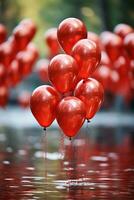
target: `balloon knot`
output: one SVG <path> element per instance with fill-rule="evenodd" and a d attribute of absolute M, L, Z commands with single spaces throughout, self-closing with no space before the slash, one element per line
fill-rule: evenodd
<path fill-rule="evenodd" d="M 46 127 L 44 127 L 43 130 L 46 131 Z"/>
<path fill-rule="evenodd" d="M 91 120 L 87 119 L 87 123 L 90 123 L 90 121 Z"/>
<path fill-rule="evenodd" d="M 70 136 L 69 138 L 70 142 L 72 139 Z"/>

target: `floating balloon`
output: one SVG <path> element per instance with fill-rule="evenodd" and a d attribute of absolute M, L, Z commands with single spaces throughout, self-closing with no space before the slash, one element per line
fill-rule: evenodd
<path fill-rule="evenodd" d="M 78 74 L 78 67 L 76 62 L 73 57 L 69 56 L 71 55 L 60 54 L 56 56 L 51 60 L 51 61 L 48 68 L 48 72 L 49 78 L 52 83 L 57 90 L 61 93 L 66 93 L 70 91 L 74 88 L 74 85 L 76 81 L 76 78 Z"/>
<path fill-rule="evenodd" d="M 41 59 L 37 62 L 36 66 L 36 70 L 39 76 L 42 81 L 47 82 L 49 81 L 48 74 L 48 70 L 49 60 L 45 59 Z"/>
<path fill-rule="evenodd" d="M 126 24 L 121 23 L 121 24 L 116 25 L 114 29 L 114 33 L 118 35 L 123 39 L 124 37 L 130 33 L 132 33 L 134 31 L 132 27 Z"/>
<path fill-rule="evenodd" d="M 2 24 L 0 24 L 0 44 L 4 42 L 6 39 L 7 34 L 6 27 Z"/>
<path fill-rule="evenodd" d="M 48 30 L 46 31 L 48 32 L 45 32 L 44 38 L 48 47 L 49 47 L 50 55 L 50 56 L 54 56 L 58 54 L 60 52 L 60 48 L 57 36 L 57 28 L 52 28 Z"/>
<path fill-rule="evenodd" d="M 0 107 L 5 107 L 7 105 L 9 93 L 8 92 L 8 88 L 7 87 L 3 85 L 4 86 L 0 86 Z"/>
<path fill-rule="evenodd" d="M 94 42 L 95 44 L 96 42 L 96 45 L 100 46 L 99 42 L 100 44 L 99 37 L 96 33 L 89 31 L 91 32 L 88 31 L 87 35 L 87 39 L 88 39 Z"/>
<path fill-rule="evenodd" d="M 99 109 L 103 101 L 104 96 L 104 92 L 103 87 L 98 81 L 92 78 L 90 78 L 86 80 L 81 80 L 77 85 L 74 92 L 74 95 L 82 101 L 84 102 L 86 109 L 86 119 L 90 120 L 96 113 Z"/>
<path fill-rule="evenodd" d="M 95 71 L 99 64 L 100 63 L 101 55 L 99 47 L 92 41 L 88 39 L 84 39 L 79 41 L 75 44 L 75 45 L 72 50 L 72 55 L 75 59 L 76 60 L 78 65 L 80 69 L 78 76 L 79 77 L 84 79 L 89 77 L 89 76 L 93 74 L 94 70 Z"/>
<path fill-rule="evenodd" d="M 66 97 L 62 99 L 58 105 L 57 109 L 56 118 L 59 125 L 63 131 L 68 137 L 72 137 L 75 136 L 83 124 L 84 123 L 86 114 L 85 107 L 84 103 L 79 99 L 75 97 L 71 96 L 70 97 Z"/>
<path fill-rule="evenodd" d="M 60 100 L 60 97 L 56 90 L 52 87 L 47 85 L 43 85 L 35 89 L 32 94 L 30 101 L 30 107 L 33 114 L 36 119 L 41 126 L 45 128 L 46 127 L 50 126 L 53 121 L 54 121 L 56 113 L 56 109 L 57 105 Z"/>
<path fill-rule="evenodd" d="M 58 28 L 57 34 L 58 38 L 58 40 L 60 44 L 63 49 L 67 54 L 71 54 L 72 49 L 76 42 L 80 40 L 81 39 L 87 38 L 87 32 L 86 27 L 82 21 L 78 19 L 74 18 L 68 18 L 64 20 L 63 20 L 60 24 Z"/>
<path fill-rule="evenodd" d="M 124 46 L 127 52 L 131 59 L 134 59 L 134 33 L 131 33 L 127 35 L 124 39 Z"/>
<path fill-rule="evenodd" d="M 18 97 L 18 101 L 19 105 L 23 108 L 28 108 L 30 105 L 30 96 L 31 96 L 30 92 L 26 91 L 25 91 L 21 92 L 21 93 Z"/>
<path fill-rule="evenodd" d="M 104 48 L 104 49 L 108 55 L 112 62 L 116 61 L 117 58 L 122 54 L 123 48 L 123 43 L 121 38 L 117 35 L 111 32 L 108 31 L 104 31 L 106 32 L 101 33 L 100 37 L 101 43 Z"/>
<path fill-rule="evenodd" d="M 19 66 L 20 68 L 18 61 L 17 60 L 13 60 L 11 64 L 10 65 L 7 75 L 7 82 L 9 83 L 7 83 L 10 87 L 14 87 L 21 81 L 21 77 L 22 78 L 20 73 L 19 72 Z"/>
<path fill-rule="evenodd" d="M 4 65 L 0 63 L 0 85 L 4 84 L 6 80 L 6 76 L 7 74 L 6 69 Z"/>
<path fill-rule="evenodd" d="M 39 53 L 37 48 L 34 43 L 30 42 L 27 46 L 26 50 L 32 53 L 33 54 L 33 58 L 34 62 L 39 56 Z"/>

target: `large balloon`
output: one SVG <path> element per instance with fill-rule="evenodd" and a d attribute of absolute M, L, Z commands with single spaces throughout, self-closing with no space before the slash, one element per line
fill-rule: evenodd
<path fill-rule="evenodd" d="M 69 54 L 71 53 L 72 48 L 75 44 L 75 43 L 81 39 L 87 38 L 87 32 L 86 27 L 82 21 L 78 19 L 74 18 L 68 18 L 64 20 L 63 20 L 60 24 L 58 28 L 58 33 L 57 31 L 58 39 L 58 40 L 61 46 L 66 53 Z"/>
<path fill-rule="evenodd" d="M 48 30 L 46 31 L 48 32 L 45 32 L 44 38 L 47 45 L 48 45 L 50 52 L 50 57 L 53 56 L 57 55 L 60 51 L 60 48 L 57 36 L 57 28 L 52 28 Z"/>
<path fill-rule="evenodd" d="M 114 33 L 118 35 L 123 39 L 125 36 L 134 31 L 132 27 L 126 24 L 121 23 L 121 24 L 116 25 L 114 29 Z"/>
<path fill-rule="evenodd" d="M 6 40 L 7 30 L 6 32 L 6 27 L 2 24 L 0 24 L 0 44 L 4 42 Z"/>
<path fill-rule="evenodd" d="M 32 94 L 30 101 L 30 107 L 33 114 L 36 119 L 41 126 L 45 128 L 46 127 L 50 126 L 53 121 L 55 118 L 56 113 L 56 109 L 57 105 L 60 100 L 60 97 L 56 90 L 52 87 L 47 85 L 43 85 L 35 89 Z"/>
<path fill-rule="evenodd" d="M 71 96 L 70 97 L 66 97 L 62 99 L 60 103 L 58 104 L 56 118 L 59 125 L 63 131 L 68 137 L 72 137 L 76 135 L 77 131 L 78 132 L 85 120 L 86 113 L 85 108 L 85 106 L 83 102 L 79 99 L 75 97 Z"/>
<path fill-rule="evenodd" d="M 86 109 L 86 119 L 91 119 L 96 113 L 99 109 L 103 101 L 104 96 L 104 92 L 103 87 L 98 81 L 92 78 L 90 78 L 86 80 L 81 80 L 77 85 L 74 92 L 74 95 L 82 101 L 84 102 Z"/>
<path fill-rule="evenodd" d="M 79 41 L 75 44 L 75 45 L 72 50 L 72 56 L 74 57 L 78 64 L 80 69 L 78 76 L 79 77 L 82 79 L 87 78 L 95 71 L 100 62 L 101 56 L 100 50 L 98 46 L 92 41 L 88 39 L 84 39 Z"/>
<path fill-rule="evenodd" d="M 48 72 L 49 78 L 52 83 L 57 90 L 62 93 L 65 93 L 71 91 L 74 87 L 75 81 L 76 83 L 76 78 L 78 74 L 78 67 L 76 62 L 73 57 L 69 56 L 71 55 L 60 54 L 56 56 L 51 60 L 51 61 L 48 68 Z"/>

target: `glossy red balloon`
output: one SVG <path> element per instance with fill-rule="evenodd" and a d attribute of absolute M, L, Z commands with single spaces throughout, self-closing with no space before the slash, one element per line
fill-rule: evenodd
<path fill-rule="evenodd" d="M 78 74 L 78 67 L 76 62 L 72 56 L 64 54 L 60 54 L 56 56 L 51 60 L 51 61 L 48 68 L 48 72 L 49 78 L 52 83 L 57 90 L 61 93 L 66 93 L 70 91 L 74 88 L 74 85 L 76 81 L 76 78 Z"/>
<path fill-rule="evenodd" d="M 23 108 L 28 108 L 30 105 L 30 96 L 31 96 L 30 92 L 26 91 L 25 91 L 21 92 L 21 93 L 18 97 L 18 101 L 19 105 Z"/>
<path fill-rule="evenodd" d="M 21 81 L 21 77 L 22 77 L 19 71 L 20 71 L 19 68 L 20 67 L 18 61 L 19 60 L 13 60 L 11 64 L 10 65 L 7 75 L 7 83 L 10 87 L 14 87 Z"/>
<path fill-rule="evenodd" d="M 23 25 L 25 29 L 26 27 L 29 31 L 29 40 L 31 40 L 34 36 L 37 30 L 37 26 L 36 25 L 31 19 L 27 18 L 28 19 L 23 19 L 20 23 L 20 25 Z"/>
<path fill-rule="evenodd" d="M 54 121 L 56 113 L 56 109 L 57 105 L 60 100 L 60 97 L 56 90 L 52 87 L 47 85 L 43 85 L 35 89 L 32 94 L 30 101 L 30 107 L 32 112 L 34 116 L 38 122 L 42 127 L 46 127 L 50 126 L 53 121 Z"/>
<path fill-rule="evenodd" d="M 2 24 L 0 24 L 0 44 L 4 42 L 6 39 L 7 34 L 6 27 Z"/>
<path fill-rule="evenodd" d="M 132 27 L 126 24 L 121 23 L 121 24 L 116 25 L 114 29 L 114 33 L 118 35 L 123 39 L 125 36 L 134 31 Z"/>
<path fill-rule="evenodd" d="M 124 45 L 125 49 L 132 60 L 133 58 L 134 60 L 134 32 L 129 34 L 124 38 Z"/>
<path fill-rule="evenodd" d="M 36 69 L 36 70 L 39 76 L 42 81 L 47 82 L 49 81 L 48 74 L 48 70 L 49 60 L 45 59 L 41 59 L 37 62 Z"/>
<path fill-rule="evenodd" d="M 107 31 L 106 31 L 102 33 L 101 33 L 100 37 L 101 43 L 108 55 L 112 62 L 116 61 L 117 58 L 122 54 L 123 48 L 123 43 L 121 38 L 117 35 L 111 32 Z"/>
<path fill-rule="evenodd" d="M 76 60 L 79 67 L 80 68 L 78 76 L 79 77 L 82 79 L 87 78 L 91 75 L 92 75 L 94 71 L 95 71 L 99 64 L 100 63 L 101 55 L 99 47 L 92 41 L 88 39 L 84 39 L 79 41 L 75 44 L 75 45 L 72 50 L 72 55 L 75 59 Z"/>
<path fill-rule="evenodd" d="M 56 118 L 58 123 L 60 127 L 63 131 L 68 137 L 72 137 L 75 136 L 83 124 L 84 123 L 86 114 L 85 107 L 84 103 L 79 99 L 75 97 L 71 96 L 70 97 L 66 97 L 62 99 L 58 105 L 57 109 Z"/>
<path fill-rule="evenodd" d="M 8 99 L 9 94 L 8 89 L 7 87 L 3 85 L 4 86 L 0 86 L 0 107 L 5 107 L 7 105 Z"/>
<path fill-rule="evenodd" d="M 49 48 L 50 54 L 49 52 L 50 56 L 51 57 L 52 57 L 56 55 L 60 52 L 60 48 L 57 36 L 57 28 L 52 28 L 50 29 L 45 32 L 44 38 L 46 43 Z"/>
<path fill-rule="evenodd" d="M 58 28 L 58 33 L 57 31 L 58 39 L 58 40 L 60 44 L 63 49 L 67 54 L 71 54 L 71 51 L 73 47 L 76 43 L 78 41 L 81 39 L 87 38 L 87 32 L 86 27 L 82 21 L 76 18 L 68 18 L 64 20 L 60 23 L 60 24 Z"/>
<path fill-rule="evenodd" d="M 74 92 L 74 95 L 82 101 L 84 102 L 86 109 L 86 119 L 90 119 L 93 118 L 93 117 L 99 109 L 103 101 L 104 96 L 104 92 L 103 87 L 98 81 L 92 78 L 90 78 L 86 80 L 81 80 L 77 85 Z"/>

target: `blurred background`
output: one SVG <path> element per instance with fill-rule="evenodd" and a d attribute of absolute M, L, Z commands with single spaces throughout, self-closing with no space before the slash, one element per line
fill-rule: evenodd
<path fill-rule="evenodd" d="M 16 200 L 49 199 L 95 199 L 125 199 L 133 199 L 134 195 L 134 160 L 133 156 L 134 152 L 134 82 L 134 57 L 129 54 L 126 47 L 123 46 L 123 53 L 114 60 L 110 55 L 103 42 L 103 38 L 108 37 L 103 34 L 105 30 L 114 33 L 113 40 L 118 36 L 124 46 L 124 41 L 127 34 L 123 37 L 118 34 L 115 28 L 119 23 L 128 24 L 130 32 L 128 34 L 132 34 L 131 40 L 134 41 L 133 29 L 134 21 L 134 0 L 37 0 L 0 0 L 0 24 L 4 25 L 6 31 L 4 40 L 0 43 L 0 171 L 0 185 L 2 188 L 1 200 L 12 199 Z M 89 37 L 100 46 L 102 54 L 102 58 L 100 66 L 93 76 L 103 84 L 105 91 L 105 99 L 100 111 L 92 120 L 90 124 L 85 123 L 77 136 L 71 142 L 66 138 L 58 127 L 55 121 L 47 131 L 46 138 L 44 136 L 44 131 L 41 129 L 32 115 L 29 106 L 29 99 L 32 92 L 36 87 L 45 84 L 49 84 L 46 72 L 41 70 L 46 68 L 51 58 L 62 51 L 58 47 L 54 53 L 48 40 L 48 31 L 52 28 L 57 28 L 60 22 L 64 19 L 69 17 L 75 17 L 81 19 L 86 25 L 89 32 Z M 21 46 L 16 50 L 14 46 L 15 41 L 13 36 L 17 37 L 21 33 L 25 35 L 25 30 L 18 32 L 18 27 L 25 23 L 33 30 L 32 35 L 25 48 Z M 111 47 L 118 50 L 118 45 Z M 5 65 L 9 70 L 5 71 Z M 21 70 L 19 66 L 24 66 Z M 13 51 L 17 53 L 12 55 Z M 134 50 L 133 46 L 131 52 Z"/>

